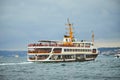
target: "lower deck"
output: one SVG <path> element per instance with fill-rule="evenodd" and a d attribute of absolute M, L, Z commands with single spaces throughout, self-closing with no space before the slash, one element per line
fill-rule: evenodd
<path fill-rule="evenodd" d="M 99 54 L 46 54 L 42 55 L 38 54 L 34 54 L 32 55 L 28 55 L 27 57 L 28 61 L 31 61 L 35 62 L 33 61 L 46 62 L 68 62 L 79 61 L 83 61 L 94 60 L 97 56 Z"/>

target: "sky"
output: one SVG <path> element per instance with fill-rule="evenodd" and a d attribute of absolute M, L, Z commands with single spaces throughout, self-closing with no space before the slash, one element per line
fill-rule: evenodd
<path fill-rule="evenodd" d="M 98 47 L 105 47 L 103 46 L 110 47 L 120 47 L 120 0 L 0 0 L 0 49 L 2 50 L 6 49 L 10 50 L 14 49 L 23 50 L 27 50 L 27 45 L 30 43 L 34 43 L 38 41 L 39 40 L 61 40 L 63 39 L 63 35 L 67 33 L 66 28 L 68 27 L 64 25 L 67 23 L 67 17 L 73 25 L 74 31 L 74 37 L 78 39 L 79 40 L 91 40 L 91 35 L 93 30 L 94 31 L 95 37 L 95 42 Z"/>

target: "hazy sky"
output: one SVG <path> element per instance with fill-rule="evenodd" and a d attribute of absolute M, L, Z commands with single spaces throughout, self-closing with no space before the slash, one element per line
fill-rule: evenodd
<path fill-rule="evenodd" d="M 0 49 L 27 49 L 27 44 L 29 43 L 33 43 L 37 41 L 42 39 L 55 40 L 62 40 L 63 36 L 66 32 L 66 28 L 65 23 L 67 23 L 67 18 L 69 18 L 70 22 L 74 24 L 74 36 L 78 39 L 87 40 L 91 40 L 91 32 L 94 31 L 95 35 L 95 41 L 101 43 L 111 43 L 113 44 L 117 42 L 118 47 L 119 46 L 120 40 L 120 0 L 0 0 Z"/>

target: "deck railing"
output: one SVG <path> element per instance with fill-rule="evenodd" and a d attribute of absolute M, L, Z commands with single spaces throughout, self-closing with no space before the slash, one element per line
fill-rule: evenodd
<path fill-rule="evenodd" d="M 57 44 L 29 44 L 28 47 L 32 47 L 39 46 L 55 46 L 68 47 L 76 47 L 73 45 L 69 45 Z"/>
<path fill-rule="evenodd" d="M 58 44 L 29 44 L 28 47 L 37 47 L 41 46 L 39 47 L 44 46 L 52 46 L 57 47 L 55 46 L 66 47 L 81 47 L 90 48 L 90 45 L 81 46 L 71 45 Z"/>

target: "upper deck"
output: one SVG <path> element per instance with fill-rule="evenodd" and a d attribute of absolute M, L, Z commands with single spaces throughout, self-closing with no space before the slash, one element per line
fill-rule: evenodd
<path fill-rule="evenodd" d="M 80 41 L 72 42 L 72 45 L 66 45 L 62 42 L 58 41 L 53 41 L 41 40 L 42 41 L 37 41 L 40 43 L 36 43 L 30 44 L 29 43 L 28 48 L 41 47 L 76 47 L 89 48 L 93 46 L 93 43 L 91 42 L 84 41 Z"/>

